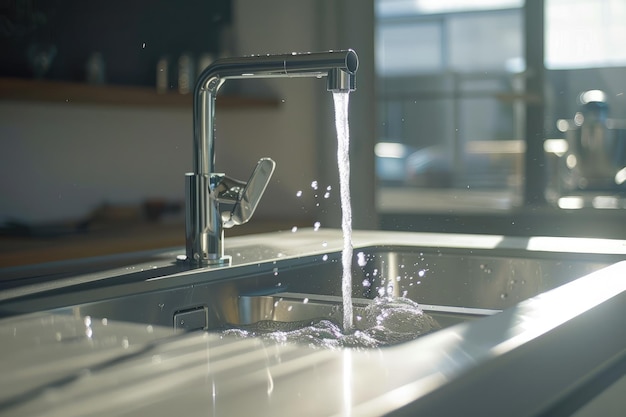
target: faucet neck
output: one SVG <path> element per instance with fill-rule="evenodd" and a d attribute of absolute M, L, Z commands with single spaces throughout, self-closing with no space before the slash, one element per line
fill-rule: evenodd
<path fill-rule="evenodd" d="M 216 61 L 200 74 L 194 88 L 193 107 L 193 172 L 187 175 L 186 186 L 186 232 L 187 260 L 198 263 L 224 263 L 222 218 L 219 212 L 219 201 L 213 180 L 215 161 L 214 137 L 215 129 L 215 100 L 218 91 L 226 80 L 240 78 L 311 77 L 327 77 L 327 90 L 332 91 L 350 91 L 355 89 L 355 75 L 358 68 L 358 57 L 353 50 L 313 53 L 273 55 L 262 55 L 221 59 Z M 268 164 L 264 162 L 261 171 L 271 171 Z M 250 195 L 260 198 L 256 191 L 250 191 Z M 269 175 L 260 175 L 268 181 Z"/>
<path fill-rule="evenodd" d="M 350 91 L 355 90 L 356 74 L 358 67 L 358 55 L 352 50 L 315 53 L 268 55 L 256 55 L 219 59 L 204 70 L 199 76 L 194 89 L 193 107 L 194 137 L 193 149 L 194 155 L 194 172 L 198 174 L 209 174 L 213 172 L 214 162 L 214 133 L 215 99 L 218 91 L 227 79 L 255 78 L 298 77 L 327 77 L 327 90 L 332 91 Z"/>

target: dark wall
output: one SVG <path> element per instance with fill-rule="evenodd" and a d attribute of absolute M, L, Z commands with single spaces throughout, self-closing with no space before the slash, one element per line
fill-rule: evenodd
<path fill-rule="evenodd" d="M 231 22 L 230 0 L 188 0 L 182 1 L 160 0 L 17 0 L 0 2 L 0 76 L 7 76 L 31 78 L 35 76 L 32 63 L 35 53 L 43 51 L 54 51 L 50 66 L 43 76 L 48 79 L 84 81 L 86 62 L 94 52 L 101 52 L 105 63 L 107 82 L 115 84 L 154 85 L 157 59 L 168 54 L 172 63 L 185 51 L 197 56 L 202 53 L 219 54 L 220 41 L 219 37 L 223 27 Z"/>

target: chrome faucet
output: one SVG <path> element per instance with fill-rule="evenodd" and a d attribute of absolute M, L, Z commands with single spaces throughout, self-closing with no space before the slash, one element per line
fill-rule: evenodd
<path fill-rule="evenodd" d="M 223 229 L 247 222 L 253 214 L 268 184 L 275 167 L 275 162 L 267 157 L 259 161 L 248 182 L 234 180 L 222 174 L 213 172 L 215 160 L 214 139 L 215 98 L 219 89 L 227 79 L 290 77 L 327 77 L 327 91 L 353 91 L 355 87 L 355 76 L 358 66 L 358 55 L 352 50 L 330 52 L 275 55 L 261 55 L 219 59 L 212 64 L 199 75 L 194 89 L 193 106 L 193 172 L 186 175 L 186 261 L 199 264 L 227 264 L 230 258 L 224 256 Z M 221 214 L 220 203 L 227 203 L 233 207 Z"/>

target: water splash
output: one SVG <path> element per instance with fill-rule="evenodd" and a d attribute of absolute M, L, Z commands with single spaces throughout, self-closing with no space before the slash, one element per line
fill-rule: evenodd
<path fill-rule="evenodd" d="M 282 322 L 267 320 L 257 322 L 253 324 L 225 330 L 222 334 L 245 338 L 250 337 L 258 337 L 268 340 L 281 343 L 300 343 L 315 347 L 336 349 L 348 347 L 360 349 L 375 348 L 393 345 L 409 341 L 423 335 L 439 329 L 440 325 L 429 315 L 423 312 L 414 301 L 404 298 L 384 296 L 375 298 L 371 303 L 364 307 L 357 307 L 355 316 L 358 322 L 352 332 L 348 333 L 342 330 L 332 318 L 326 318 L 289 322 Z"/>
<path fill-rule="evenodd" d="M 353 327 L 353 317 L 352 298 L 351 294 L 352 284 L 351 267 L 353 250 L 352 239 L 352 215 L 350 193 L 350 170 L 349 147 L 349 131 L 348 114 L 349 92 L 334 92 L 333 96 L 335 108 L 335 121 L 338 145 L 337 150 L 337 158 L 339 171 L 340 189 L 340 199 L 342 211 L 342 228 L 344 240 L 342 254 L 342 265 L 343 269 L 342 278 L 343 312 L 344 310 L 343 325 L 344 332 L 350 332 Z"/>

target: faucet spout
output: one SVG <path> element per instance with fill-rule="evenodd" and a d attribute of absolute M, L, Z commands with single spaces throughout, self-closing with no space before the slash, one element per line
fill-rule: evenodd
<path fill-rule="evenodd" d="M 337 92 L 345 92 L 354 91 L 356 88 L 356 78 L 355 74 L 339 68 L 336 68 L 328 71 L 327 88 L 328 91 Z"/>
<path fill-rule="evenodd" d="M 186 175 L 186 234 L 187 260 L 202 264 L 227 263 L 223 250 L 223 230 L 222 217 L 219 212 L 219 199 L 215 191 L 221 177 L 214 173 L 215 160 L 214 137 L 215 126 L 214 119 L 216 94 L 227 79 L 253 78 L 300 77 L 327 77 L 327 91 L 353 91 L 356 87 L 356 72 L 358 68 L 358 55 L 352 50 L 315 53 L 297 53 L 276 55 L 257 55 L 217 60 L 200 74 L 195 84 L 193 102 L 193 172 Z"/>

